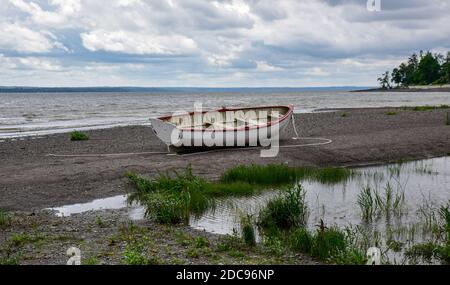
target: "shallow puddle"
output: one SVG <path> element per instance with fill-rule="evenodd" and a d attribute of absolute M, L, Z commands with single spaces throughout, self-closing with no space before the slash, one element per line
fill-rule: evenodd
<path fill-rule="evenodd" d="M 87 203 L 83 203 L 68 205 L 60 207 L 47 209 L 53 211 L 54 211 L 56 216 L 62 217 L 66 217 L 74 214 L 78 214 L 90 211 L 96 211 L 110 209 L 121 209 L 127 207 L 126 195 L 120 195 L 101 199 L 97 199 Z"/>

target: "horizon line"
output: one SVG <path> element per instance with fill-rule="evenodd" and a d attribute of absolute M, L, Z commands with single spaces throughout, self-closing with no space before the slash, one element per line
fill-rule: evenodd
<path fill-rule="evenodd" d="M 37 89 L 40 88 L 52 89 L 59 88 L 69 89 L 74 88 L 83 88 L 87 89 L 94 88 L 132 88 L 153 89 L 159 88 L 178 89 L 185 88 L 214 89 L 251 89 L 276 88 L 296 89 L 305 88 L 369 88 L 377 86 L 363 85 L 343 85 L 321 86 L 216 86 L 212 87 L 206 86 L 134 86 L 130 85 L 118 86 L 110 86 L 106 85 L 94 86 L 38 86 L 16 85 L 11 85 L 9 86 L 0 86 L 0 88 L 3 88 L 7 89 L 12 88 L 28 88 L 26 89 L 35 88 Z"/>

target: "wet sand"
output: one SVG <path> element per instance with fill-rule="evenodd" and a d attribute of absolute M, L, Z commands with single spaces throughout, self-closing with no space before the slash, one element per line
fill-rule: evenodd
<path fill-rule="evenodd" d="M 147 152 L 165 152 L 166 148 L 151 131 L 151 127 L 135 126 L 89 131 L 90 140 L 74 142 L 69 140 L 69 134 L 57 134 L 40 138 L 8 139 L 0 143 L 0 208 L 9 211 L 37 211 L 44 208 L 89 201 L 95 199 L 126 193 L 133 190 L 124 177 L 124 173 L 129 170 L 149 175 L 154 175 L 161 171 L 180 170 L 191 164 L 195 173 L 215 180 L 225 169 L 239 164 L 262 163 L 286 163 L 292 166 L 355 166 L 377 164 L 401 160 L 409 160 L 443 156 L 450 154 L 450 126 L 445 125 L 445 117 L 449 109 L 417 111 L 388 108 L 377 109 L 351 109 L 332 112 L 301 114 L 296 114 L 296 123 L 301 136 L 308 137 L 321 137 L 333 140 L 331 144 L 322 146 L 291 148 L 282 148 L 276 158 L 261 158 L 259 149 L 214 152 L 187 156 L 168 156 L 164 154 L 149 154 L 114 156 L 72 157 L 52 157 L 47 154 L 101 154 Z M 282 142 L 282 144 L 311 143 L 303 140 Z M 389 116 L 387 112 L 397 112 Z"/>

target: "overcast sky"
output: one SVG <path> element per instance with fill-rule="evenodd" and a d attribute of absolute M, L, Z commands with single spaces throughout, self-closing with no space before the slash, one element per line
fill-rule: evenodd
<path fill-rule="evenodd" d="M 381 11 L 375 12 L 367 10 L 367 0 L 219 0 L 215 1 L 195 0 L 0 0 L 0 85 L 59 86 L 198 86 L 220 87 L 241 86 L 330 86 L 354 85 L 365 86 L 376 85 L 376 79 L 380 73 L 397 65 L 413 52 L 422 49 L 442 52 L 450 49 L 450 0 L 381 0 Z"/>

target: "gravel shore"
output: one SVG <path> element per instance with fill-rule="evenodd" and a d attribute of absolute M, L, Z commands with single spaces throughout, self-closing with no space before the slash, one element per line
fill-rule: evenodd
<path fill-rule="evenodd" d="M 126 193 L 132 190 L 123 175 L 128 170 L 153 175 L 160 171 L 181 170 L 191 163 L 194 173 L 215 180 L 225 169 L 239 164 L 260 163 L 286 163 L 292 166 L 355 166 L 386 163 L 392 161 L 418 159 L 448 155 L 450 151 L 450 126 L 445 125 L 445 118 L 450 109 L 441 109 L 422 111 L 414 111 L 410 109 L 379 108 L 377 109 L 353 109 L 296 115 L 296 123 L 301 136 L 308 137 L 321 137 L 333 140 L 331 144 L 320 146 L 292 148 L 282 148 L 276 158 L 261 158 L 259 149 L 214 152 L 184 156 L 157 154 L 79 157 L 52 157 L 47 154 L 101 154 L 147 152 L 165 152 L 166 148 L 151 131 L 150 127 L 134 126 L 89 131 L 90 140 L 86 141 L 70 141 L 68 134 L 58 134 L 38 138 L 10 139 L 0 142 L 0 208 L 9 211 L 37 211 L 44 208 L 89 201 L 96 198 L 101 198 Z M 311 143 L 311 141 L 284 141 L 280 144 Z"/>

